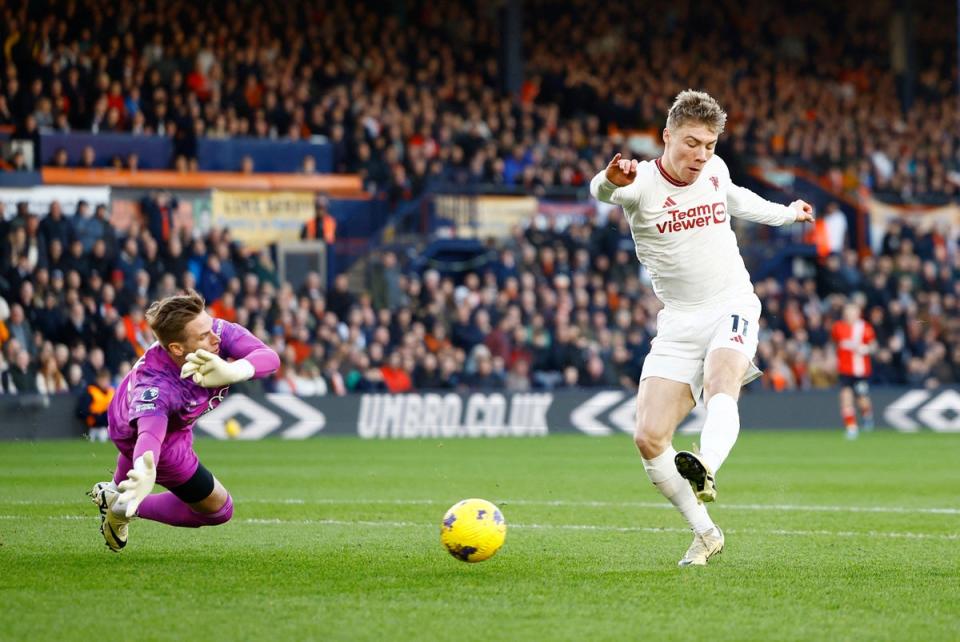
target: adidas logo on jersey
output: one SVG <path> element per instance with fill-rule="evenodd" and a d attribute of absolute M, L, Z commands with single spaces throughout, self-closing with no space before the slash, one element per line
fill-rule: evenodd
<path fill-rule="evenodd" d="M 744 340 L 742 336 L 740 335 L 733 335 L 730 339 L 731 341 L 736 342 L 742 344 L 744 344 Z"/>
<path fill-rule="evenodd" d="M 666 208 L 675 206 L 677 204 L 676 203 L 671 197 L 667 197 L 662 206 L 662 208 L 666 209 Z"/>

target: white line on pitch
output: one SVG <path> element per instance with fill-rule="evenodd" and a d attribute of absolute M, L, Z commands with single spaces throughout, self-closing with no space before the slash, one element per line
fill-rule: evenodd
<path fill-rule="evenodd" d="M 927 539 L 960 540 L 960 533 L 934 534 L 926 533 L 876 531 L 857 532 L 853 531 L 764 529 L 725 529 L 727 534 L 753 534 L 808 537 L 812 536 L 853 537 L 883 537 L 899 539 Z M 434 526 L 417 522 L 401 521 L 347 520 L 324 519 L 286 520 L 274 518 L 261 519 L 255 518 L 241 519 L 240 522 L 253 525 L 315 525 L 434 528 Z M 599 531 L 608 532 L 679 533 L 689 533 L 691 529 L 671 527 L 625 527 L 585 524 L 522 524 L 510 524 L 509 528 L 515 529 Z"/>
<path fill-rule="evenodd" d="M 758 511 L 883 513 L 960 515 L 960 508 L 880 506 L 806 505 L 794 504 L 723 504 L 716 505 L 724 509 Z M 344 505 L 356 504 L 383 505 L 451 505 L 455 500 L 444 501 L 425 499 L 384 499 L 368 498 L 364 499 L 334 498 L 302 499 L 291 498 L 281 499 L 238 499 L 237 503 Z M 673 509 L 672 504 L 661 502 L 628 501 L 622 502 L 582 500 L 516 500 L 504 499 L 493 502 L 501 506 L 518 505 L 572 507 L 652 508 L 657 509 Z"/>
<path fill-rule="evenodd" d="M 924 533 L 881 531 L 853 531 L 764 529 L 726 529 L 727 534 L 746 534 L 806 537 L 855 537 L 960 541 L 960 533 Z M 276 518 L 247 518 L 233 521 L 243 525 L 293 525 L 316 526 L 352 526 L 395 528 L 407 527 L 427 529 L 433 529 L 437 526 L 420 522 L 402 521 L 311 519 L 287 520 Z M 519 524 L 510 524 L 510 529 L 533 530 L 567 530 L 632 533 L 690 533 L 689 529 L 672 527 L 646 527 L 616 526 L 589 524 Z M 47 520 L 84 520 L 95 521 L 96 516 L 61 515 L 48 516 Z M 37 519 L 33 517 L 17 515 L 0 515 L 0 520 Z"/>
<path fill-rule="evenodd" d="M 942 507 L 862 506 L 783 504 L 722 504 L 716 506 L 721 509 L 752 511 L 793 512 L 827 512 L 960 515 L 960 508 Z M 311 499 L 289 498 L 237 498 L 236 504 L 327 505 L 424 505 L 449 506 L 457 500 L 352 498 L 319 498 Z M 575 507 L 646 508 L 656 509 L 673 509 L 672 505 L 664 502 L 571 500 L 555 500 L 502 499 L 493 501 L 499 505 Z M 0 498 L 0 505 L 52 506 L 75 505 L 84 501 L 52 500 L 7 500 Z"/>

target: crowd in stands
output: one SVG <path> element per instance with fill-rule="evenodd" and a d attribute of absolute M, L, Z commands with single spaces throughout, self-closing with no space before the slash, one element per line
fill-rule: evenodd
<path fill-rule="evenodd" d="M 660 306 L 635 258 L 628 225 L 619 210 L 561 228 L 553 222 L 516 229 L 508 239 L 491 244 L 487 266 L 455 276 L 432 269 L 412 274 L 395 251 L 379 252 L 362 290 L 351 290 L 347 273 L 337 275 L 329 289 L 311 272 L 299 288 L 278 280 L 269 250 L 247 251 L 232 240 L 229 231 L 215 229 L 202 238 L 188 238 L 179 231 L 154 235 L 152 214 L 119 234 L 107 221 L 106 208 L 83 204 L 68 218 L 55 202 L 42 220 L 24 209 L 0 225 L 0 388 L 5 393 L 81 393 L 105 369 L 116 383 L 154 340 L 143 314 L 150 301 L 192 287 L 205 297 L 214 316 L 242 324 L 280 353 L 282 370 L 265 384 L 271 390 L 307 395 L 435 389 L 519 390 L 611 386 L 635 390 Z M 853 252 L 834 254 L 811 266 L 810 277 L 760 281 L 756 289 L 764 304 L 758 363 L 767 372 L 758 386 L 778 390 L 832 386 L 837 379 L 830 329 L 848 298 L 860 303 L 877 332 L 879 345 L 873 378 L 876 383 L 931 386 L 960 380 L 960 255 L 955 240 L 896 221 L 886 231 L 881 252 L 860 262 Z"/>
<path fill-rule="evenodd" d="M 199 137 L 324 138 L 333 145 L 335 170 L 360 173 L 366 187 L 397 202 L 414 197 L 433 183 L 497 185 L 536 195 L 550 189 L 582 188 L 614 153 L 633 143 L 628 132 L 660 128 L 671 97 L 689 86 L 711 91 L 731 114 L 721 150 L 733 169 L 738 159 L 791 164 L 834 177 L 846 191 L 866 188 L 890 200 L 940 202 L 957 198 L 960 144 L 955 63 L 949 49 L 953 21 L 942 17 L 942 3 L 914 2 L 919 70 L 911 99 L 890 63 L 889 4 L 840 6 L 820 0 L 802 11 L 752 1 L 638 6 L 535 0 L 524 2 L 524 81 L 517 97 L 505 91 L 496 3 L 446 2 L 394 3 L 387 12 L 375 3 L 294 1 L 277 5 L 76 0 L 52 10 L 43 3 L 12 2 L 3 6 L 0 123 L 38 145 L 41 130 L 169 135 L 175 142 L 171 166 L 190 169 Z M 496 258 L 485 268 L 455 277 L 432 270 L 412 275 L 400 254 L 381 252 L 363 293 L 350 291 L 347 275 L 337 276 L 329 290 L 313 274 L 297 289 L 279 280 L 269 251 L 250 252 L 221 229 L 195 239 L 157 224 L 164 203 L 146 202 L 144 220 L 121 232 L 111 227 L 109 208 L 84 203 L 67 217 L 55 203 L 42 219 L 21 208 L 0 223 L 0 391 L 79 393 L 105 370 L 116 383 L 154 339 L 142 316 L 149 302 L 186 286 L 202 292 L 216 316 L 243 324 L 279 351 L 284 365 L 268 388 L 306 395 L 378 390 L 556 388 L 566 386 L 636 386 L 659 306 L 634 255 L 628 228 L 616 208 L 593 220 L 523 229 L 489 248 Z M 830 386 L 837 379 L 829 329 L 847 298 L 860 303 L 879 336 L 875 382 L 931 386 L 960 380 L 960 260 L 955 238 L 899 222 L 888 229 L 880 251 L 863 259 L 846 250 L 823 257 L 792 278 L 757 283 L 765 308 L 759 362 L 766 376 L 754 385 L 778 390 Z M 92 148 L 76 159 L 59 149 L 52 160 L 59 166 L 137 166 L 137 156 L 99 160 Z M 7 159 L 8 169 L 25 168 L 23 154 Z"/>
<path fill-rule="evenodd" d="M 335 170 L 362 173 L 367 188 L 400 200 L 417 195 L 431 182 L 500 185 L 532 193 L 553 188 L 579 188 L 628 140 L 608 133 L 661 128 L 666 107 L 677 92 L 690 86 L 711 91 L 730 112 L 725 155 L 799 165 L 820 174 L 832 173 L 843 189 L 865 187 L 892 200 L 944 201 L 957 198 L 960 167 L 960 114 L 955 105 L 957 71 L 952 53 L 955 23 L 943 2 L 913 2 L 916 43 L 891 37 L 892 4 L 837 4 L 823 0 L 789 9 L 760 1 L 618 5 L 599 10 L 589 1 L 530 0 L 523 3 L 524 78 L 516 100 L 504 88 L 497 3 L 456 1 L 392 3 L 387 11 L 377 3 L 290 1 L 277 6 L 221 0 L 203 3 L 76 0 L 52 11 L 42 3 L 6 3 L 0 25 L 4 62 L 0 72 L 0 124 L 17 128 L 16 137 L 37 140 L 41 130 L 162 134 L 175 140 L 172 165 L 187 170 L 195 160 L 198 137 L 252 136 L 296 140 L 322 135 L 333 145 Z M 916 55 L 918 73 L 910 91 L 894 70 L 890 51 L 901 47 Z M 137 158 L 69 158 L 64 150 L 52 162 L 63 165 L 136 165 Z"/>
<path fill-rule="evenodd" d="M 856 302 L 877 333 L 877 346 L 872 358 L 873 372 L 870 381 L 882 385 L 936 386 L 960 381 L 960 254 L 956 236 L 951 237 L 934 225 L 921 229 L 909 223 L 893 219 L 883 235 L 879 253 L 860 259 L 852 249 L 830 255 L 818 263 L 814 277 L 806 280 L 791 278 L 782 283 L 771 277 L 757 284 L 757 292 L 764 304 L 758 362 L 766 371 L 765 384 L 775 389 L 825 387 L 836 383 L 835 353 L 830 338 L 830 324 L 840 318 L 843 304 L 849 300 Z"/>

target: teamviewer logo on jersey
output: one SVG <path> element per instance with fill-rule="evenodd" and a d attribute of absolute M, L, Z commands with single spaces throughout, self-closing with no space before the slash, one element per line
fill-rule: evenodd
<path fill-rule="evenodd" d="M 721 202 L 713 203 L 712 209 L 713 219 L 714 223 L 722 223 L 726 221 L 726 217 L 725 204 Z"/>
<path fill-rule="evenodd" d="M 674 233 L 705 227 L 714 224 L 723 224 L 726 220 L 725 202 L 717 202 L 712 204 L 697 205 L 685 210 L 674 209 L 666 211 L 666 216 L 655 225 L 659 234 Z"/>

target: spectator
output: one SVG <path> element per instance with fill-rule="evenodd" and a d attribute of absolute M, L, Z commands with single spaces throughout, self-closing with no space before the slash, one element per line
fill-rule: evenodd
<path fill-rule="evenodd" d="M 380 369 L 381 378 L 388 391 L 393 394 L 397 394 L 411 391 L 413 388 L 413 384 L 410 373 L 403 367 L 402 356 L 399 351 L 393 351 L 389 357 L 388 363 L 381 366 Z"/>
<path fill-rule="evenodd" d="M 316 166 L 316 159 L 311 155 L 306 155 L 303 159 L 300 169 L 299 173 L 306 175 L 314 175 L 318 173 Z"/>
<path fill-rule="evenodd" d="M 847 217 L 845 213 L 836 202 L 831 202 L 827 207 L 824 213 L 820 216 L 824 221 L 826 229 L 828 245 L 830 253 L 843 253 L 847 246 L 847 232 L 848 226 Z"/>
<path fill-rule="evenodd" d="M 329 200 L 324 194 L 318 194 L 315 198 L 314 212 L 314 216 L 306 222 L 301 230 L 300 238 L 304 240 L 322 240 L 328 244 L 333 244 L 336 239 L 336 230 L 337 226 L 336 219 L 329 213 Z"/>
<path fill-rule="evenodd" d="M 355 304 L 356 300 L 349 288 L 349 278 L 347 274 L 341 273 L 334 278 L 333 288 L 329 293 L 327 297 L 327 305 L 329 310 L 339 319 L 346 318 L 348 310 Z"/>
<path fill-rule="evenodd" d="M 78 417 L 84 424 L 90 441 L 106 442 L 108 438 L 108 407 L 115 393 L 111 380 L 110 372 L 104 369 L 100 369 L 96 373 L 94 380 L 89 383 L 82 394 L 77 397 L 76 413 Z"/>
<path fill-rule="evenodd" d="M 39 224 L 39 232 L 48 249 L 51 242 L 55 239 L 59 240 L 62 247 L 68 247 L 74 238 L 74 229 L 71 221 L 64 217 L 61 205 L 58 201 L 52 201 L 49 208 L 48 213 Z"/>
<path fill-rule="evenodd" d="M 95 219 L 88 203 L 84 200 L 79 200 L 77 206 L 73 221 L 75 233 L 75 238 L 80 241 L 84 252 L 90 252 L 96 239 L 103 238 L 104 231 L 102 226 L 102 222 Z M 63 243 L 64 248 L 68 247 L 67 243 Z"/>
<path fill-rule="evenodd" d="M 503 368 L 496 368 L 494 356 L 484 345 L 480 344 L 473 349 L 474 372 L 466 377 L 465 382 L 470 389 L 483 390 L 498 390 L 504 388 L 504 381 L 501 373 Z"/>
<path fill-rule="evenodd" d="M 32 356 L 36 350 L 36 346 L 34 342 L 34 334 L 32 326 L 30 322 L 26 317 L 23 306 L 18 303 L 14 303 L 10 308 L 10 316 L 6 323 L 6 327 L 9 334 L 9 340 L 15 340 L 20 347 L 28 356 Z M 10 359 L 12 364 L 16 365 L 16 359 Z"/>
<path fill-rule="evenodd" d="M 39 389 L 41 393 L 48 394 L 69 393 L 69 386 L 66 379 L 60 371 L 58 367 L 56 359 L 51 350 L 50 353 L 42 357 L 39 369 Z"/>
<path fill-rule="evenodd" d="M 594 354 L 587 359 L 582 374 L 578 377 L 578 381 L 581 386 L 590 387 L 612 387 L 617 384 L 607 369 L 603 361 L 599 355 Z"/>
<path fill-rule="evenodd" d="M 116 377 L 119 373 L 121 364 L 125 362 L 130 363 L 136 362 L 137 354 L 132 344 L 128 339 L 125 325 L 123 321 L 117 321 L 112 327 L 111 333 L 104 347 L 105 363 L 110 372 Z"/>
<path fill-rule="evenodd" d="M 28 164 L 22 149 L 17 148 L 12 153 L 9 158 L 3 161 L 3 168 L 5 171 L 20 172 L 29 171 L 32 169 Z"/>
<path fill-rule="evenodd" d="M 88 145 L 83 148 L 81 153 L 81 157 L 77 166 L 78 168 L 85 169 L 93 169 L 98 167 L 96 152 L 93 146 Z"/>
<path fill-rule="evenodd" d="M 530 371 L 530 363 L 526 358 L 521 358 L 514 361 L 506 377 L 505 385 L 505 389 L 510 392 L 519 393 L 531 391 Z"/>
<path fill-rule="evenodd" d="M 15 352 L 8 370 L 3 372 L 4 381 L 0 382 L 4 391 L 20 394 L 41 394 L 41 377 L 29 354 L 26 350 L 20 349 Z"/>
<path fill-rule="evenodd" d="M 401 294 L 400 283 L 401 272 L 399 268 L 396 253 L 387 251 L 379 255 L 379 260 L 371 260 L 369 290 L 371 294 L 373 306 L 378 309 L 385 308 L 395 311 L 399 306 Z"/>

